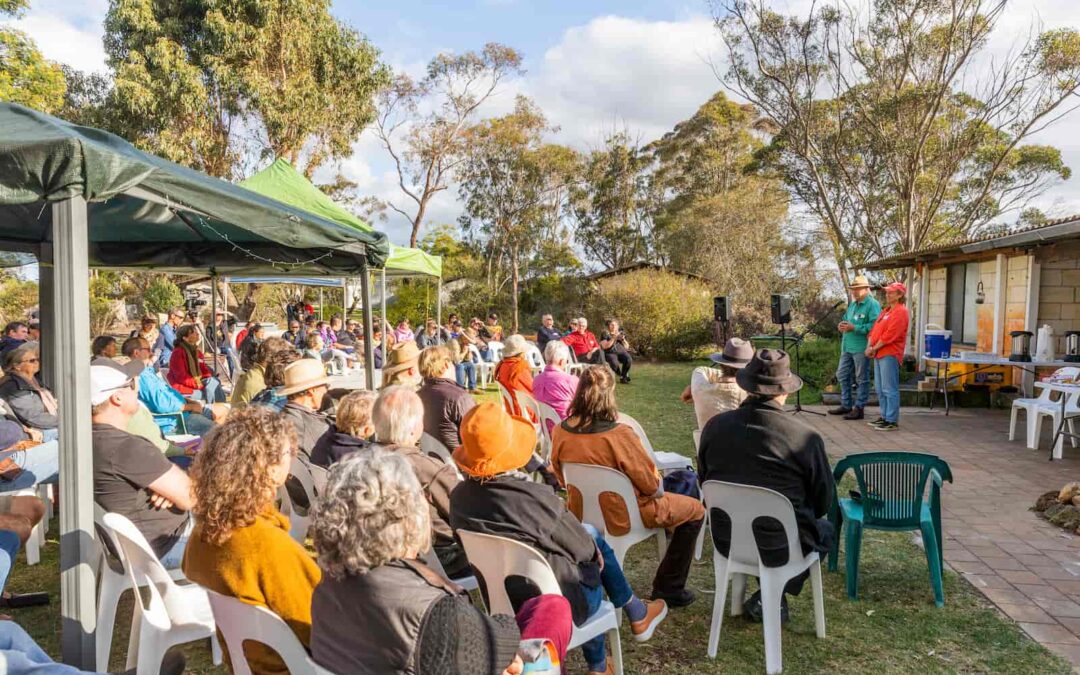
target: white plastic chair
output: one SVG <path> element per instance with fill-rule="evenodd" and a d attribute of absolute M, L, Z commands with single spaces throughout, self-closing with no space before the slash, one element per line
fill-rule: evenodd
<path fill-rule="evenodd" d="M 1060 418 L 1060 402 L 1053 399 L 1053 392 L 1045 388 L 1037 398 L 1019 398 L 1014 400 L 1011 409 L 1009 437 L 1010 442 L 1015 439 L 1015 431 L 1020 410 L 1025 413 L 1026 429 L 1026 446 L 1030 449 L 1037 449 L 1039 444 L 1039 434 L 1041 430 L 1041 417 L 1045 414 L 1055 418 L 1055 430 Z M 1076 367 L 1063 367 L 1054 372 L 1055 377 L 1075 379 L 1080 370 Z"/>
<path fill-rule="evenodd" d="M 286 489 L 281 491 L 284 495 L 283 503 L 288 502 L 288 508 L 283 510 L 290 519 L 290 536 L 300 544 L 304 543 L 311 521 L 311 508 L 315 505 L 317 498 L 314 482 L 310 469 L 297 458 L 293 458 L 290 468 L 290 476 L 294 477 L 301 485 L 306 495 L 308 502 L 308 506 L 301 514 L 300 507 L 293 503 Z"/>
<path fill-rule="evenodd" d="M 540 412 L 538 403 L 533 395 L 523 390 L 515 390 L 513 393 L 524 416 L 531 421 L 536 432 L 539 449 L 541 458 L 547 461 L 550 456 L 550 443 L 546 440 L 546 436 L 543 432 L 542 427 L 542 417 Z"/>
<path fill-rule="evenodd" d="M 632 428 L 653 460 L 657 467 L 662 472 L 692 468 L 693 464 L 692 460 L 678 453 L 670 452 L 659 452 L 655 451 L 643 428 L 637 420 L 627 414 L 619 412 L 617 421 Z"/>
<path fill-rule="evenodd" d="M 420 448 L 423 453 L 430 456 L 436 456 L 449 466 L 453 467 L 459 478 L 463 478 L 460 470 L 452 456 L 451 451 L 438 439 L 426 433 L 422 434 L 420 441 Z"/>
<path fill-rule="evenodd" d="M 710 659 L 716 656 L 729 579 L 732 583 L 731 616 L 741 615 L 747 575 L 759 578 L 762 602 L 767 673 L 781 673 L 782 666 L 780 610 L 784 587 L 788 580 L 809 569 L 814 603 L 815 630 L 819 638 L 825 638 L 824 601 L 819 554 L 815 551 L 803 557 L 793 506 L 788 499 L 780 493 L 765 488 L 718 481 L 706 481 L 702 487 L 706 508 L 724 511 L 731 520 L 731 540 L 728 556 L 724 557 L 714 546 L 715 595 L 708 649 Z M 781 567 L 766 567 L 762 565 L 752 526 L 754 520 L 762 517 L 773 518 L 781 524 L 787 536 L 789 553 L 788 563 Z"/>
<path fill-rule="evenodd" d="M 528 545 L 503 537 L 459 530 L 457 534 L 472 565 L 478 570 L 485 581 L 489 614 L 504 614 L 512 617 L 515 613 L 505 588 L 505 579 L 510 576 L 520 576 L 528 579 L 538 587 L 541 594 L 562 594 L 557 580 L 544 556 Z M 577 648 L 594 637 L 608 633 L 615 675 L 623 675 L 623 664 L 618 615 L 613 605 L 605 599 L 594 614 L 581 626 L 574 626 L 568 648 Z"/>
<path fill-rule="evenodd" d="M 545 364 L 540 348 L 530 343 L 525 353 L 525 357 L 533 374 L 543 371 Z"/>
<path fill-rule="evenodd" d="M 574 374 L 580 375 L 580 372 L 590 365 L 578 361 L 577 357 L 572 348 L 570 350 L 571 362 L 567 364 L 567 373 Z"/>
<path fill-rule="evenodd" d="M 40 550 L 45 544 L 45 536 L 50 518 L 51 504 L 44 491 L 45 485 L 40 485 L 13 491 L 4 494 L 14 497 L 32 497 L 41 498 L 45 501 L 46 511 L 41 521 L 32 527 L 31 533 L 24 547 L 27 565 L 37 565 L 40 561 Z"/>
<path fill-rule="evenodd" d="M 478 581 L 474 575 L 453 579 L 446 573 L 445 569 L 438 558 L 433 548 L 429 548 L 426 552 L 421 554 L 420 558 L 423 563 L 444 578 L 450 580 L 459 585 L 468 591 L 476 590 L 480 587 Z"/>
<path fill-rule="evenodd" d="M 578 463 L 563 463 L 561 469 L 568 489 L 572 486 L 580 492 L 582 500 L 582 522 L 591 525 L 601 532 L 615 554 L 621 567 L 628 550 L 634 545 L 653 537 L 657 539 L 658 558 L 662 559 L 666 553 L 667 543 L 666 530 L 662 528 L 648 528 L 643 524 L 632 483 L 626 475 L 612 468 Z M 601 494 L 613 494 L 621 498 L 629 515 L 630 529 L 626 534 L 616 536 L 608 533 L 600 503 Z"/>
<path fill-rule="evenodd" d="M 236 598 L 220 594 L 206 588 L 206 591 L 213 616 L 227 646 L 233 675 L 251 675 L 251 670 L 243 651 L 244 642 L 256 642 L 272 648 L 282 659 L 288 672 L 294 675 L 330 675 L 330 672 L 315 663 L 290 627 L 277 615 L 265 607 L 245 603 Z"/>
<path fill-rule="evenodd" d="M 502 360 L 503 356 L 504 343 L 497 341 L 488 341 L 488 349 L 492 357 L 492 363 L 496 364 Z"/>
<path fill-rule="evenodd" d="M 540 431 L 546 449 L 545 460 L 550 458 L 550 453 L 553 447 L 552 442 L 552 432 L 555 426 L 559 425 L 563 420 L 551 405 L 538 401 L 533 397 L 535 402 L 540 422 Z"/>
<path fill-rule="evenodd" d="M 481 387 L 485 387 L 492 381 L 494 370 L 494 363 L 484 361 L 477 346 L 470 344 L 468 348 L 477 371 L 477 378 L 479 379 Z"/>
<path fill-rule="evenodd" d="M 496 381 L 495 383 L 497 386 L 503 402 L 510 410 L 514 410 L 514 398 L 508 389 L 501 383 Z"/>
<path fill-rule="evenodd" d="M 127 669 L 136 668 L 138 673 L 158 673 L 166 650 L 173 646 L 211 637 L 213 663 L 220 666 L 222 658 L 215 631 L 215 624 L 205 590 L 195 584 L 179 586 L 164 568 L 140 531 L 124 516 L 114 513 L 105 513 L 102 519 L 103 528 L 118 542 L 133 588 L 145 586 L 149 589 L 149 603 L 144 602 L 140 594 L 135 592 L 134 615 L 128 649 Z"/>
<path fill-rule="evenodd" d="M 97 596 L 97 618 L 95 640 L 96 670 L 103 672 L 107 671 L 109 662 L 117 608 L 121 595 L 127 590 L 132 588 L 132 577 L 128 574 L 121 547 L 109 528 L 105 526 L 103 518 L 106 512 L 100 505 L 95 504 L 95 527 L 100 554 L 96 560 Z M 181 568 L 166 571 L 175 580 L 182 582 L 185 578 Z M 137 623 L 133 620 L 133 630 L 137 630 Z"/>

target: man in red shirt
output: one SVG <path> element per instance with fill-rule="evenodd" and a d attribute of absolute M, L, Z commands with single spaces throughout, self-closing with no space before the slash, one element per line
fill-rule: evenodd
<path fill-rule="evenodd" d="M 909 314 L 906 304 L 906 288 L 903 283 L 895 282 L 885 287 L 886 305 L 869 333 L 866 356 L 874 360 L 875 386 L 878 395 L 881 418 L 868 424 L 877 430 L 890 431 L 898 429 L 900 401 L 899 394 L 899 372 L 905 349 L 909 324 Z"/>
<path fill-rule="evenodd" d="M 603 352 L 595 335 L 587 329 L 588 323 L 585 318 L 578 318 L 575 330 L 561 340 L 572 349 L 579 363 L 604 364 Z"/>

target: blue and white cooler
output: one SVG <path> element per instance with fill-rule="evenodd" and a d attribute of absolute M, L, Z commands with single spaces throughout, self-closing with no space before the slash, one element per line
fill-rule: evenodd
<path fill-rule="evenodd" d="M 947 358 L 951 355 L 952 337 L 952 331 L 944 329 L 940 326 L 936 324 L 926 324 L 924 331 L 924 357 L 934 359 Z"/>

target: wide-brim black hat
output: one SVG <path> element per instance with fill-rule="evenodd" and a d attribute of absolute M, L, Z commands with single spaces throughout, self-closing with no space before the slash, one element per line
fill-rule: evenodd
<path fill-rule="evenodd" d="M 799 376 L 791 372 L 789 355 L 783 350 L 765 348 L 757 351 L 748 365 L 736 374 L 736 382 L 741 388 L 749 393 L 770 396 L 794 393 L 803 387 L 803 381 Z"/>

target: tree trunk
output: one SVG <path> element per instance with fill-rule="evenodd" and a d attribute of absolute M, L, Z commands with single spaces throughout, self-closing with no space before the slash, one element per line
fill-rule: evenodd
<path fill-rule="evenodd" d="M 514 246 L 511 250 L 512 264 L 512 332 L 517 334 L 519 327 L 519 318 L 518 314 L 519 310 L 519 276 L 518 247 Z"/>
<path fill-rule="evenodd" d="M 239 322 L 246 322 L 251 320 L 254 315 L 257 308 L 257 304 L 255 296 L 261 285 L 254 283 L 250 283 L 247 287 L 243 300 L 239 303 L 235 314 L 236 318 Z"/>

